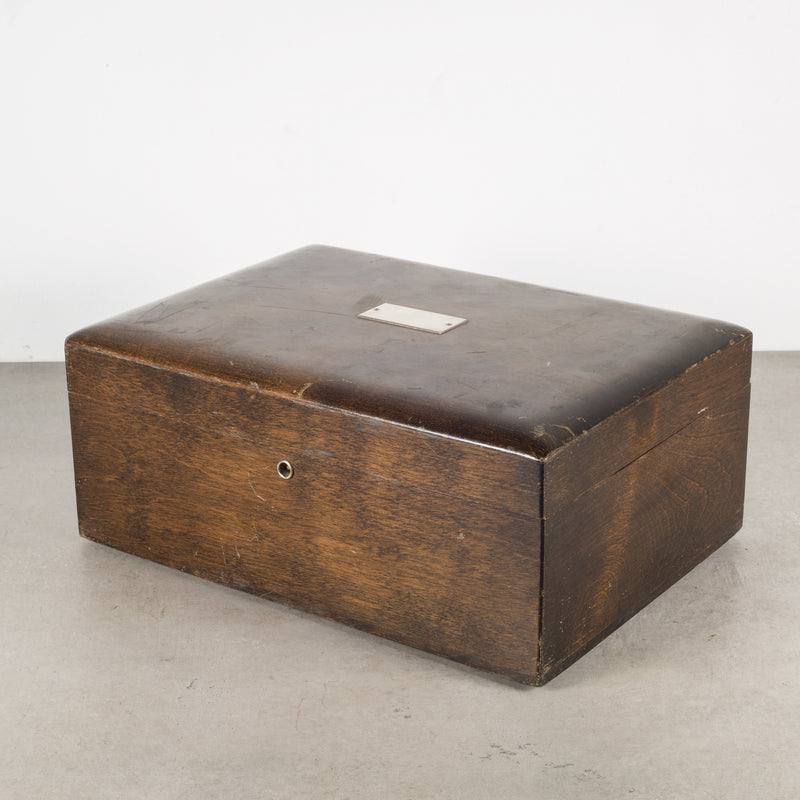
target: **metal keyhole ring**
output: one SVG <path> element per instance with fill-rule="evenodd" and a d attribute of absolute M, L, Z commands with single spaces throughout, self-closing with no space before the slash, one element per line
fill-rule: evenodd
<path fill-rule="evenodd" d="M 284 479 L 287 480 L 293 477 L 294 473 L 294 469 L 290 462 L 285 460 L 281 460 L 277 465 L 277 471 L 279 476 Z"/>

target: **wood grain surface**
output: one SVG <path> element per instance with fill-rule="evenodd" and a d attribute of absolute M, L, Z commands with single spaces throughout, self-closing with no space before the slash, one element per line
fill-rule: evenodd
<path fill-rule="evenodd" d="M 671 585 L 737 530 L 742 517 L 752 337 L 745 329 L 717 321 L 330 247 L 313 245 L 81 330 L 66 342 L 79 523 L 83 536 L 199 576 L 288 604 L 525 683 L 544 683 Z M 384 301 L 467 318 L 467 323 L 441 336 L 363 319 L 357 314 Z M 285 481 L 275 467 L 285 459 L 295 472 Z"/>
<path fill-rule="evenodd" d="M 697 419 L 575 499 L 554 516 L 544 521 L 544 572 L 542 592 L 541 682 L 546 682 L 688 572 L 742 527 L 749 402 L 749 385 L 698 415 Z"/>
<path fill-rule="evenodd" d="M 312 405 L 259 390 L 162 369 L 82 347 L 68 349 L 69 383 L 80 529 L 83 536 L 187 572 L 309 611 L 394 640 L 529 683 L 536 681 L 539 587 L 539 461 Z M 294 477 L 284 481 L 275 468 L 283 458 L 294 466 Z"/>

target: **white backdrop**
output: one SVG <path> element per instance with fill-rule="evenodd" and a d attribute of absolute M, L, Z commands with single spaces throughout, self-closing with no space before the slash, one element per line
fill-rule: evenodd
<path fill-rule="evenodd" d="M 752 327 L 757 349 L 800 349 L 800 326 L 796 323 L 800 272 L 800 4 L 789 0 L 541 2 L 252 0 L 136 0 L 6 0 L 0 4 L 0 270 L 0 360 L 61 359 L 63 337 L 75 328 L 307 243 L 327 243 L 716 317 Z"/>

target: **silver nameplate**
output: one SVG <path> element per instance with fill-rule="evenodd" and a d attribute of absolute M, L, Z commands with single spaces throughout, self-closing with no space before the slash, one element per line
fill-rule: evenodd
<path fill-rule="evenodd" d="M 388 303 L 384 303 L 360 313 L 358 317 L 437 334 L 443 334 L 467 322 L 467 319 Z"/>

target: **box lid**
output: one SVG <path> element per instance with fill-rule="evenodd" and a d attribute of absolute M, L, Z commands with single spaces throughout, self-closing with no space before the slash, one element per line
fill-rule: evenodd
<path fill-rule="evenodd" d="M 327 246 L 311 246 L 297 250 L 84 329 L 69 338 L 67 344 L 105 349 L 139 360 L 278 393 L 541 458 L 750 332 L 743 328 L 708 319 Z M 358 316 L 386 303 L 467 320 L 442 334 Z"/>

